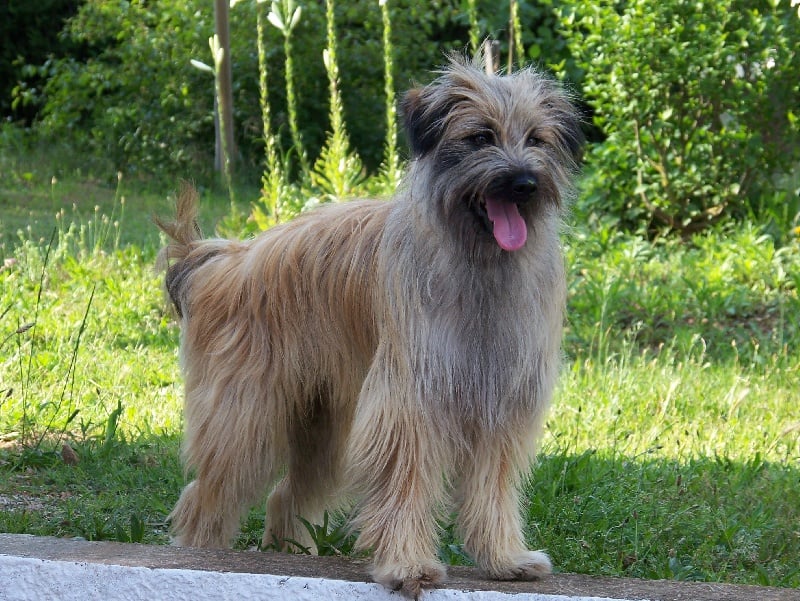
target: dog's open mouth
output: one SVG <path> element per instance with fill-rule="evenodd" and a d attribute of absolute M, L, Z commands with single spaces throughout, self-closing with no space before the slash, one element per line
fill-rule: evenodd
<path fill-rule="evenodd" d="M 479 206 L 478 213 L 480 217 L 484 219 L 487 227 L 492 233 L 499 246 L 504 250 L 511 252 L 518 250 L 523 247 L 527 239 L 527 226 L 516 203 L 486 196 Z"/>

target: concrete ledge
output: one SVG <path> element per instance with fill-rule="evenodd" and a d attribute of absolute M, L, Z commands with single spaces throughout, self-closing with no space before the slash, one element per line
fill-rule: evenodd
<path fill-rule="evenodd" d="M 321 600 L 376 601 L 399 601 L 400 595 L 368 581 L 367 562 L 341 558 L 165 547 L 0 534 L 0 601 L 64 601 L 158 599 L 202 601 L 209 600 L 317 601 Z M 533 583 L 505 583 L 482 580 L 476 569 L 452 567 L 445 587 L 424 593 L 426 601 L 800 601 L 800 590 L 703 583 L 602 578 L 561 574 Z"/>

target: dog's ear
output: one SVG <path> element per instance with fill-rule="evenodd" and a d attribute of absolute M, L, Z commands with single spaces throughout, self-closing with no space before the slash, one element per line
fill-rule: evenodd
<path fill-rule="evenodd" d="M 412 158 L 418 158 L 431 151 L 442 137 L 445 121 L 445 117 L 450 107 L 443 102 L 437 107 L 433 101 L 436 95 L 431 93 L 430 88 L 416 88 L 408 91 L 404 96 L 401 106 L 401 110 Z"/>
<path fill-rule="evenodd" d="M 581 162 L 583 154 L 583 150 L 585 142 L 585 135 L 581 126 L 581 114 L 576 106 L 570 101 L 566 101 L 566 107 L 561 116 L 560 138 L 563 145 L 569 153 L 573 161 L 577 164 Z"/>
<path fill-rule="evenodd" d="M 520 76 L 528 76 L 534 85 L 533 94 L 539 95 L 545 93 L 548 97 L 544 104 L 546 108 L 550 113 L 556 125 L 555 132 L 559 142 L 558 146 L 566 160 L 571 160 L 576 164 L 581 162 L 585 140 L 585 135 L 582 128 L 583 119 L 581 110 L 569 92 L 554 80 L 542 77 L 531 70 L 525 72 L 518 72 Z"/>

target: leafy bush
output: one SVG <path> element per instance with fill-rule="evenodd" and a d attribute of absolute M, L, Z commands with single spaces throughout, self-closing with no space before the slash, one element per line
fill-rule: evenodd
<path fill-rule="evenodd" d="M 62 35 L 82 50 L 72 56 L 50 59 L 40 66 L 28 68 L 29 76 L 47 80 L 43 89 L 26 90 L 23 100 L 32 106 L 41 105 L 39 131 L 55 140 L 68 140 L 72 146 L 111 161 L 114 168 L 132 172 L 160 173 L 169 169 L 197 173 L 210 164 L 213 151 L 213 77 L 190 66 L 190 58 L 209 62 L 208 39 L 213 32 L 212 9 L 198 0 L 176 3 L 165 0 L 123 3 L 93 0 L 83 3 L 78 14 L 68 22 Z M 376 166 L 382 154 L 382 87 L 380 14 L 377 2 L 360 1 L 336 8 L 344 35 L 340 43 L 343 101 L 355 144 L 369 147 L 365 155 Z M 325 43 L 325 11 L 318 3 L 306 3 L 297 29 L 294 48 L 295 78 L 300 98 L 299 117 L 305 141 L 318 152 L 325 140 L 328 92 L 322 54 Z M 231 12 L 231 30 L 237 139 L 244 163 L 259 164 L 263 147 L 258 117 L 258 77 L 256 48 L 255 1 L 239 3 Z M 448 10 L 437 13 L 432 9 L 408 11 L 400 2 L 392 11 L 397 33 L 412 49 L 397 61 L 403 87 L 441 58 L 437 43 L 425 37 L 436 29 L 435 19 L 456 10 L 447 1 Z M 283 65 L 282 39 L 276 28 L 268 27 L 266 39 L 273 118 L 285 148 L 289 147 Z"/>
<path fill-rule="evenodd" d="M 560 10 L 572 53 L 584 71 L 583 90 L 595 113 L 595 122 L 607 138 L 589 151 L 584 208 L 591 212 L 612 212 L 626 227 L 645 222 L 652 228 L 668 228 L 686 234 L 699 230 L 729 215 L 739 216 L 761 206 L 756 200 L 774 187 L 772 178 L 789 170 L 800 158 L 800 136 L 798 108 L 800 73 L 800 19 L 788 2 L 769 1 L 747 2 L 668 0 L 663 2 L 602 0 L 591 3 L 574 3 Z M 776 196 L 774 202 L 786 202 L 786 196 Z"/>
<path fill-rule="evenodd" d="M 68 140 L 75 147 L 111 161 L 114 167 L 131 172 L 152 171 L 166 164 L 185 165 L 198 157 L 191 155 L 192 147 L 185 141 L 195 138 L 210 138 L 213 149 L 212 95 L 200 90 L 213 88 L 213 79 L 189 66 L 189 58 L 208 54 L 208 40 L 213 24 L 210 17 L 192 9 L 193 1 L 179 6 L 167 1 L 119 3 L 91 1 L 82 5 L 78 14 L 67 22 L 64 36 L 83 47 L 84 60 L 72 56 L 48 61 L 39 69 L 47 81 L 42 92 L 44 104 L 39 131 L 55 139 Z"/>

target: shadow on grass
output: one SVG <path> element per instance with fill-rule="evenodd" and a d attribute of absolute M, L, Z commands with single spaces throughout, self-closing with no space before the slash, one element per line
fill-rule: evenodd
<path fill-rule="evenodd" d="M 800 586 L 800 572 L 796 560 L 800 553 L 800 504 L 800 471 L 796 467 L 765 462 L 758 457 L 746 462 L 734 462 L 724 458 L 694 458 L 684 461 L 603 456 L 596 453 L 542 455 L 525 490 L 529 500 L 526 511 L 531 546 L 548 550 L 558 571 L 644 578 L 720 581 L 791 587 Z M 185 483 L 179 461 L 179 439 L 174 434 L 101 444 L 95 441 L 73 445 L 81 460 L 75 465 L 67 465 L 58 450 L 22 451 L 8 448 L 0 453 L 0 532 L 165 544 L 168 540 L 166 517 Z M 253 508 L 244 521 L 236 548 L 253 548 L 259 544 L 263 533 L 263 505 Z M 469 564 L 452 523 L 444 523 L 439 556 L 451 564 Z"/>
<path fill-rule="evenodd" d="M 800 571 L 795 560 L 800 554 L 800 503 L 800 470 L 793 466 L 765 462 L 758 455 L 745 462 L 735 462 L 723 457 L 697 457 L 682 461 L 660 458 L 605 457 L 592 450 L 578 455 L 560 454 L 542 457 L 533 474 L 528 491 L 528 517 L 535 530 L 531 543 L 548 549 L 561 571 L 652 578 L 733 582 L 794 587 L 800 585 Z"/>

